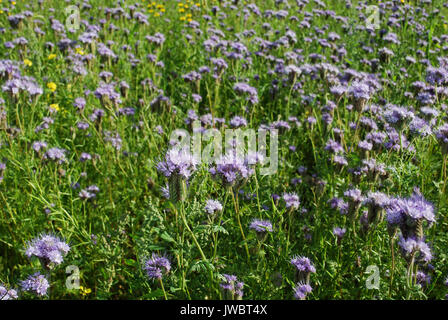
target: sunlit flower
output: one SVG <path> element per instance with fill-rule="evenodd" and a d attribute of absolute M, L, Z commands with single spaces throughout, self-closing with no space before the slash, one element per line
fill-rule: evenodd
<path fill-rule="evenodd" d="M 48 107 L 50 107 L 50 109 L 52 109 L 56 111 L 60 111 L 60 108 L 58 104 L 52 104 Z"/>
<path fill-rule="evenodd" d="M 47 84 L 47 88 L 50 89 L 51 92 L 55 92 L 57 88 L 57 86 L 54 82 L 50 82 L 48 83 Z"/>

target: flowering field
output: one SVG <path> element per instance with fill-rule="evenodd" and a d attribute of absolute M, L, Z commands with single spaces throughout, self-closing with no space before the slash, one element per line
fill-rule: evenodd
<path fill-rule="evenodd" d="M 448 2 L 440 0 L 369 1 L 339 0 L 106 1 L 94 0 L 72 1 L 0 1 L 0 300 L 26 299 L 444 299 L 448 291 L 448 193 L 447 178 L 448 138 Z"/>

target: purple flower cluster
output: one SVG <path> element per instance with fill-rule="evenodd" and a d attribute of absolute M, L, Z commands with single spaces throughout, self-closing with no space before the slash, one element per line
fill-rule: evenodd
<path fill-rule="evenodd" d="M 344 192 L 344 196 L 347 198 L 348 206 L 348 213 L 352 219 L 356 219 L 357 217 L 358 211 L 361 205 L 365 198 L 362 194 L 361 190 L 360 190 L 356 188 L 352 188 Z"/>
<path fill-rule="evenodd" d="M 409 258 L 414 255 L 417 262 L 420 261 L 427 263 L 431 261 L 433 256 L 432 257 L 431 249 L 425 241 L 413 238 L 412 237 L 408 238 L 401 237 L 398 243 L 404 254 L 406 258 L 410 259 Z"/>
<path fill-rule="evenodd" d="M 42 94 L 43 92 L 42 88 L 38 84 L 35 79 L 31 77 L 24 76 L 22 77 L 20 76 L 7 81 L 2 87 L 2 90 L 9 93 L 12 96 L 17 96 L 20 92 L 24 91 L 28 92 L 32 96 L 36 96 Z"/>
<path fill-rule="evenodd" d="M 151 279 L 162 279 L 163 275 L 169 273 L 171 269 L 171 265 L 169 260 L 165 257 L 161 256 L 157 254 L 153 253 L 151 257 L 152 258 L 147 259 L 145 263 L 143 268 L 146 272 L 148 277 Z"/>
<path fill-rule="evenodd" d="M 38 153 L 43 149 L 47 148 L 47 143 L 42 141 L 34 141 L 32 145 L 32 149 L 37 153 Z"/>
<path fill-rule="evenodd" d="M 121 104 L 121 97 L 120 93 L 116 92 L 115 89 L 115 85 L 112 83 L 104 83 L 104 82 L 100 84 L 100 85 L 95 91 L 94 93 L 96 97 L 100 100 L 103 105 L 107 105 L 109 101 L 113 103 L 115 105 Z"/>
<path fill-rule="evenodd" d="M 299 300 L 305 300 L 308 294 L 312 292 L 312 287 L 308 284 L 299 283 L 294 289 L 294 297 Z"/>
<path fill-rule="evenodd" d="M 386 208 L 388 224 L 392 227 L 399 227 L 402 233 L 405 238 L 416 237 L 419 239 L 423 239 L 423 222 L 426 221 L 430 225 L 435 222 L 434 206 L 430 202 L 426 201 L 419 191 L 417 189 L 410 198 L 392 198 Z"/>
<path fill-rule="evenodd" d="M 241 158 L 235 155 L 226 155 L 218 159 L 215 166 L 208 171 L 215 177 L 220 178 L 223 185 L 228 185 L 232 186 L 237 185 L 250 177 L 254 173 L 254 169 L 250 167 L 249 162 L 247 158 Z"/>
<path fill-rule="evenodd" d="M 173 175 L 177 175 L 185 179 L 189 179 L 192 174 L 197 170 L 198 161 L 190 151 L 186 149 L 172 148 L 167 153 L 164 161 L 159 162 L 156 167 L 165 177 L 169 177 Z"/>
<path fill-rule="evenodd" d="M 155 36 L 149 36 L 149 35 L 145 37 L 148 42 L 161 46 L 165 41 L 166 39 L 164 35 L 160 33 L 157 33 L 153 35 Z"/>
<path fill-rule="evenodd" d="M 86 105 L 86 101 L 83 97 L 79 97 L 75 99 L 73 105 L 75 107 L 80 111 L 84 109 Z"/>
<path fill-rule="evenodd" d="M 387 106 L 383 116 L 387 122 L 397 128 L 401 128 L 403 125 L 408 123 L 413 120 L 415 116 L 414 113 L 403 107 L 401 107 L 393 105 L 388 105 L 390 106 Z"/>
<path fill-rule="evenodd" d="M 234 128 L 242 127 L 247 126 L 247 120 L 245 118 L 238 116 L 236 116 L 230 120 L 230 125 Z"/>
<path fill-rule="evenodd" d="M 209 199 L 211 200 L 207 200 L 204 210 L 209 214 L 213 214 L 218 211 L 222 211 L 223 209 L 222 205 L 219 201 Z"/>
<path fill-rule="evenodd" d="M 63 258 L 70 250 L 70 246 L 66 243 L 55 236 L 47 234 L 43 234 L 29 242 L 26 250 L 26 254 L 30 259 L 34 256 L 38 258 L 41 262 L 44 267 L 50 269 L 54 265 L 58 265 L 63 262 Z"/>
<path fill-rule="evenodd" d="M 0 77 L 6 79 L 11 79 L 15 76 L 20 74 L 20 70 L 18 65 L 17 62 L 10 60 L 0 60 Z"/>
<path fill-rule="evenodd" d="M 356 81 L 352 83 L 348 89 L 348 94 L 356 100 L 354 101 L 359 101 L 361 100 L 366 101 L 370 99 L 372 91 L 368 84 L 365 82 Z"/>
<path fill-rule="evenodd" d="M 293 193 L 284 193 L 283 195 L 283 199 L 285 202 L 286 208 L 289 209 L 298 209 L 298 208 L 300 204 L 299 196 L 297 194 Z"/>
<path fill-rule="evenodd" d="M 344 215 L 348 213 L 348 203 L 343 200 L 343 199 L 337 197 L 330 199 L 328 202 L 331 208 L 334 209 L 338 209 L 340 213 L 340 214 Z"/>
<path fill-rule="evenodd" d="M 252 104 L 254 104 L 258 103 L 258 94 L 257 90 L 246 83 L 236 83 L 233 88 L 234 91 L 239 94 L 246 94 L 247 96 L 247 100 Z"/>
<path fill-rule="evenodd" d="M 187 82 L 193 82 L 200 81 L 202 77 L 201 74 L 195 71 L 192 71 L 182 76 L 183 79 Z"/>
<path fill-rule="evenodd" d="M 230 299 L 235 300 L 233 299 L 241 300 L 241 299 L 243 295 L 243 290 L 244 284 L 243 282 L 239 282 L 236 276 L 234 275 L 223 274 L 224 280 L 224 282 L 220 284 L 220 286 L 223 290 L 225 294 L 227 299 Z"/>
<path fill-rule="evenodd" d="M 346 232 L 346 229 L 345 228 L 335 227 L 333 229 L 333 233 L 338 239 L 339 242 L 344 236 Z"/>
<path fill-rule="evenodd" d="M 79 192 L 79 197 L 83 200 L 88 200 L 92 199 L 96 197 L 96 195 L 100 190 L 96 185 L 92 185 L 84 189 Z"/>
<path fill-rule="evenodd" d="M 9 290 L 2 285 L 0 285 L 0 300 L 13 300 L 18 298 L 17 291 L 13 289 L 9 289 Z"/>
<path fill-rule="evenodd" d="M 332 153 L 343 153 L 344 151 L 344 150 L 340 143 L 331 139 L 329 139 L 324 149 Z"/>
<path fill-rule="evenodd" d="M 310 277 L 311 273 L 315 273 L 316 271 L 315 267 L 311 262 L 309 258 L 302 256 L 294 256 L 290 262 L 295 268 L 295 282 L 297 283 L 297 287 L 294 290 L 296 299 L 304 299 L 308 293 L 310 293 L 312 289 L 310 285 Z"/>
<path fill-rule="evenodd" d="M 443 154 L 448 154 L 448 124 L 445 124 L 441 126 L 436 130 L 435 135 L 438 141 L 441 146 Z"/>
<path fill-rule="evenodd" d="M 25 291 L 34 293 L 39 296 L 45 296 L 47 293 L 48 288 L 49 290 L 50 285 L 46 277 L 38 272 L 32 275 L 31 275 L 25 280 L 21 282 L 21 288 Z"/>
<path fill-rule="evenodd" d="M 315 267 L 314 267 L 309 258 L 302 256 L 295 256 L 290 261 L 292 265 L 296 267 L 297 271 L 304 273 L 315 273 L 316 271 Z"/>
<path fill-rule="evenodd" d="M 258 233 L 262 233 L 271 232 L 273 231 L 272 223 L 268 220 L 253 219 L 249 227 L 249 228 L 254 230 Z"/>
<path fill-rule="evenodd" d="M 66 162 L 66 154 L 65 156 L 66 151 L 65 149 L 57 148 L 58 147 L 55 147 L 51 148 L 44 154 L 43 159 L 47 160 L 58 161 L 59 164 Z"/>

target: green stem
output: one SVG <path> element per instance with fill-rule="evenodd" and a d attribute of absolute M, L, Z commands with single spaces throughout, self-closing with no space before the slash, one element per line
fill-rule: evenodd
<path fill-rule="evenodd" d="M 293 208 L 291 208 L 288 212 L 287 210 L 288 220 L 288 225 L 287 236 L 286 249 L 285 251 L 287 255 L 288 253 L 288 249 L 290 241 L 290 232 L 291 232 Z"/>
<path fill-rule="evenodd" d="M 250 261 L 250 256 L 248 246 L 247 244 L 245 235 L 241 224 L 238 206 L 236 200 L 234 193 L 232 189 L 230 189 L 230 191 L 232 195 L 232 199 L 234 204 L 237 220 L 241 234 L 243 239 L 246 252 L 247 256 L 248 262 Z"/>
<path fill-rule="evenodd" d="M 411 257 L 411 259 L 410 263 L 408 267 L 407 274 L 408 295 L 408 297 L 407 299 L 409 300 L 411 295 L 412 289 L 412 284 L 413 268 L 415 256 L 416 253 L 414 252 Z"/>
<path fill-rule="evenodd" d="M 165 300 L 168 300 L 165 289 L 163 283 L 162 278 L 159 278 L 159 280 L 162 290 L 164 294 Z"/>
<path fill-rule="evenodd" d="M 396 230 L 390 240 L 391 258 L 391 274 L 389 292 L 389 298 L 391 298 L 392 289 L 393 283 L 394 271 L 395 267 L 395 263 L 394 244 L 394 239 L 397 232 Z"/>
<path fill-rule="evenodd" d="M 447 180 L 447 172 L 446 174 L 447 160 L 448 154 L 445 154 L 443 160 L 443 165 L 442 172 L 443 182 L 444 180 L 442 191 L 442 195 L 444 194 Z"/>
<path fill-rule="evenodd" d="M 188 225 L 187 221 L 186 220 L 184 206 L 182 201 L 181 208 L 181 214 L 183 222 L 185 226 L 185 227 L 192 237 L 194 242 L 200 253 L 203 261 L 205 262 L 209 262 L 208 261 L 201 247 L 198 242 L 196 237 Z M 213 274 L 211 269 L 209 269 L 210 281 L 211 281 L 210 285 L 212 286 L 214 282 L 213 279 Z M 212 289 L 212 287 L 209 288 Z"/>
<path fill-rule="evenodd" d="M 181 216 L 185 227 L 192 237 L 194 242 L 198 249 L 204 262 L 208 261 L 204 254 L 202 249 L 198 242 L 196 237 L 188 225 L 185 215 L 184 208 L 183 204 L 182 203 L 181 210 Z"/>
<path fill-rule="evenodd" d="M 214 241 L 213 256 L 213 260 L 211 261 L 215 261 L 217 253 L 218 241 L 219 233 L 216 233 L 215 237 L 214 235 Z M 219 213 L 218 218 L 218 219 L 217 223 L 219 224 L 221 223 L 221 219 L 227 203 L 228 193 L 226 193 L 224 200 L 223 206 L 223 210 Z"/>

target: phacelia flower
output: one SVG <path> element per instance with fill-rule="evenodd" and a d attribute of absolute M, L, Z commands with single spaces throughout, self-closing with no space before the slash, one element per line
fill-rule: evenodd
<path fill-rule="evenodd" d="M 333 228 L 333 234 L 337 237 L 338 241 L 338 242 L 342 239 L 346 232 L 346 229 L 344 228 L 337 227 Z"/>
<path fill-rule="evenodd" d="M 66 150 L 59 148 L 55 147 L 50 149 L 44 154 L 43 159 L 47 160 L 58 161 L 59 164 L 63 163 L 66 161 L 66 157 L 65 154 Z"/>
<path fill-rule="evenodd" d="M 448 154 L 448 124 L 445 124 L 441 126 L 435 131 L 435 135 L 440 145 L 441 145 L 443 155 L 444 154 Z"/>
<path fill-rule="evenodd" d="M 408 238 L 415 237 L 423 240 L 423 222 L 426 221 L 429 227 L 435 220 L 434 207 L 430 202 L 426 201 L 417 188 L 411 197 L 407 198 L 392 198 L 386 207 L 387 218 L 390 228 L 399 227 L 404 237 Z"/>
<path fill-rule="evenodd" d="M 45 276 L 38 272 L 32 275 L 31 275 L 25 280 L 21 282 L 21 286 L 22 290 L 29 292 L 32 292 L 40 296 L 45 296 L 50 285 L 48 281 Z"/>
<path fill-rule="evenodd" d="M 0 300 L 13 300 L 18 298 L 17 291 L 13 289 L 9 289 L 9 290 L 2 285 L 0 285 Z"/>
<path fill-rule="evenodd" d="M 196 171 L 196 167 L 198 163 L 197 159 L 186 149 L 179 149 L 173 148 L 168 151 L 165 157 L 165 161 L 162 161 L 157 164 L 156 168 L 161 172 L 168 178 L 174 174 L 179 175 L 183 178 L 188 179 Z"/>
<path fill-rule="evenodd" d="M 290 261 L 290 262 L 296 269 L 295 278 L 296 282 L 304 282 L 308 284 L 309 282 L 310 274 L 316 272 L 316 270 L 314 266 L 311 262 L 309 258 L 302 256 L 294 256 Z"/>
<path fill-rule="evenodd" d="M 207 201 L 205 207 L 205 211 L 210 214 L 213 214 L 218 211 L 222 211 L 223 209 L 223 208 L 220 202 L 216 200 L 210 200 L 212 199 L 208 200 Z"/>
<path fill-rule="evenodd" d="M 417 239 L 413 238 L 407 238 L 401 237 L 398 243 L 406 259 L 410 259 L 411 255 L 415 255 L 415 261 L 420 262 L 420 261 L 426 263 L 432 260 L 432 255 L 431 250 L 427 243 L 422 240 Z"/>
<path fill-rule="evenodd" d="M 223 283 L 220 284 L 220 286 L 223 290 L 227 300 L 241 300 L 243 295 L 243 288 L 244 284 L 243 282 L 239 282 L 236 276 L 234 275 L 223 274 L 224 279 L 225 279 Z"/>
<path fill-rule="evenodd" d="M 258 233 L 260 233 L 264 234 L 267 232 L 272 232 L 273 230 L 272 224 L 271 222 L 267 220 L 253 219 L 249 227 L 249 228 L 254 230 Z"/>
<path fill-rule="evenodd" d="M 241 183 L 248 178 L 254 173 L 254 169 L 249 166 L 249 162 L 247 158 L 241 158 L 235 155 L 226 155 L 218 159 L 215 166 L 208 171 L 215 177 L 220 178 L 223 185 L 228 185 L 233 186 Z"/>
<path fill-rule="evenodd" d="M 55 265 L 59 265 L 63 262 L 63 258 L 70 250 L 69 245 L 55 236 L 47 234 L 43 234 L 29 242 L 26 250 L 26 254 L 30 259 L 34 256 L 37 257 L 45 268 L 50 269 Z"/>
<path fill-rule="evenodd" d="M 308 284 L 299 283 L 294 289 L 294 297 L 299 300 L 305 300 L 306 296 L 310 293 L 312 292 L 312 287 Z"/>
<path fill-rule="evenodd" d="M 160 256 L 157 254 L 153 253 L 151 257 L 145 262 L 144 267 L 143 267 L 146 272 L 148 277 L 151 279 L 160 279 L 164 276 L 162 275 L 169 273 L 171 269 L 171 265 L 169 260 L 166 257 Z"/>
<path fill-rule="evenodd" d="M 247 96 L 247 100 L 253 104 L 259 103 L 258 102 L 258 94 L 256 89 L 245 83 L 236 83 L 233 88 L 235 92 L 237 92 L 239 94 L 246 94 Z"/>
<path fill-rule="evenodd" d="M 309 258 L 302 256 L 296 256 L 291 259 L 290 263 L 296 267 L 298 271 L 305 272 L 315 273 L 316 271 L 315 267 L 314 267 Z"/>
<path fill-rule="evenodd" d="M 298 209 L 300 202 L 298 195 L 294 193 L 284 193 L 283 195 L 283 199 L 285 202 L 286 208 L 289 209 Z"/>

